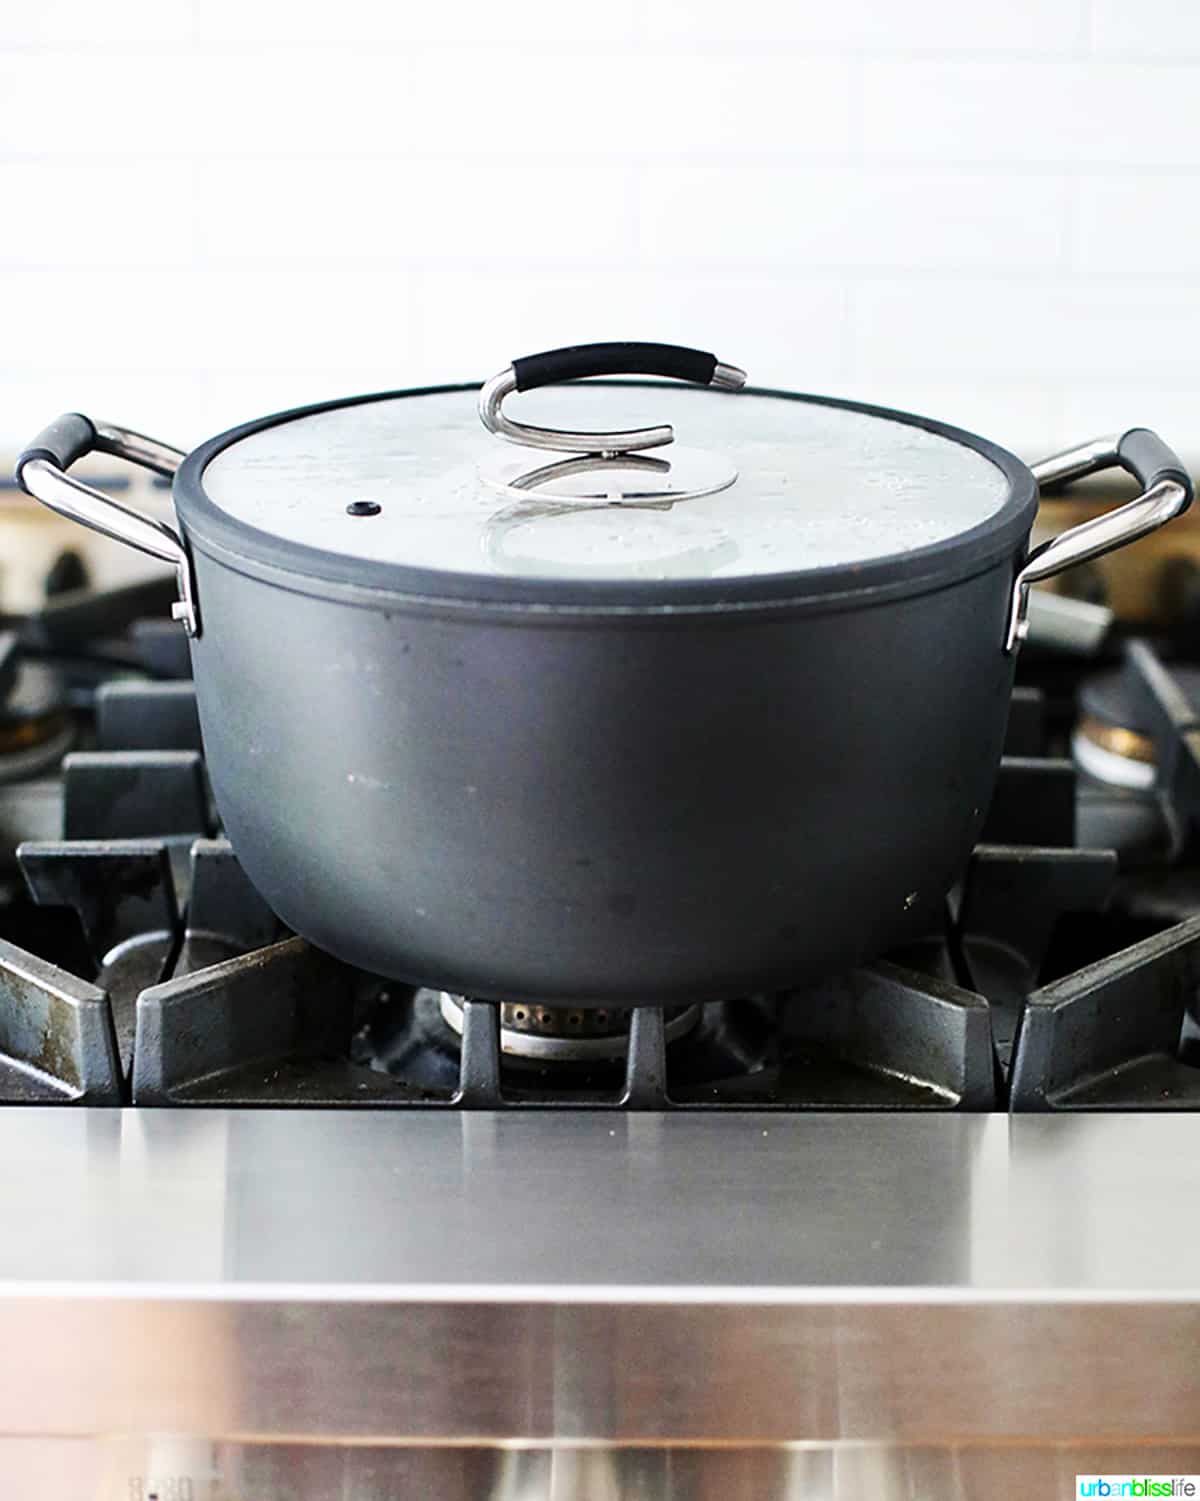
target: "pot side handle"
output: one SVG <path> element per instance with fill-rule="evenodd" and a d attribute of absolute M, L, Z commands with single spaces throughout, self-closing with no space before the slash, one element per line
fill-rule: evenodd
<path fill-rule="evenodd" d="M 738 391 L 745 385 L 746 373 L 738 367 L 720 361 L 711 353 L 663 343 L 620 341 L 568 346 L 513 360 L 512 364 L 482 385 L 479 398 L 479 416 L 487 431 L 516 443 L 559 452 L 612 456 L 670 444 L 675 436 L 670 424 L 634 430 L 603 432 L 551 430 L 515 422 L 504 414 L 500 405 L 512 392 L 525 392 L 556 383 L 607 375 L 649 375 L 671 378 L 728 391 Z"/>
<path fill-rule="evenodd" d="M 173 617 L 181 621 L 190 637 L 200 634 L 190 558 L 178 534 L 166 524 L 126 506 L 66 473 L 72 464 L 94 450 L 117 456 L 170 478 L 186 455 L 181 451 L 139 433 L 107 423 L 95 422 L 79 413 L 67 413 L 54 420 L 22 451 L 16 463 L 15 478 L 20 488 L 57 513 L 174 566 L 181 598 L 172 608 Z"/>
<path fill-rule="evenodd" d="M 1043 495 L 1080 477 L 1112 467 L 1122 467 L 1141 484 L 1141 494 L 1123 506 L 1071 528 L 1033 550 L 1015 577 L 1004 650 L 1011 653 L 1026 635 L 1029 592 L 1031 585 L 1139 539 L 1188 510 L 1194 494 L 1191 478 L 1175 452 L 1151 430 L 1134 427 L 1112 437 L 1101 438 L 1050 457 L 1031 467 Z"/>

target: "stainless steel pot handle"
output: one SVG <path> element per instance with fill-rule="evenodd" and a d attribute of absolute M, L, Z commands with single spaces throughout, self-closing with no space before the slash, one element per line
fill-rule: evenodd
<path fill-rule="evenodd" d="M 745 371 L 719 361 L 710 353 L 671 345 L 641 342 L 609 342 L 566 347 L 519 359 L 482 385 L 479 398 L 479 416 L 488 431 L 515 443 L 560 452 L 598 454 L 606 457 L 669 444 L 674 440 L 673 428 L 666 424 L 643 429 L 611 432 L 589 432 L 552 430 L 515 422 L 504 415 L 500 405 L 508 395 L 559 382 L 613 374 L 643 374 L 669 377 L 729 391 L 740 390 L 746 383 Z"/>
<path fill-rule="evenodd" d="M 172 608 L 173 617 L 181 622 L 190 637 L 200 634 L 191 563 L 182 540 L 171 527 L 132 509 L 67 474 L 68 467 L 92 450 L 120 457 L 170 478 L 186 455 L 182 451 L 133 431 L 109 423 L 95 422 L 79 413 L 68 413 L 51 422 L 19 456 L 14 478 L 23 490 L 59 514 L 173 565 L 181 598 Z"/>
<path fill-rule="evenodd" d="M 1139 539 L 1186 511 L 1193 499 L 1193 483 L 1179 458 L 1157 435 L 1145 428 L 1133 428 L 1115 436 L 1102 438 L 1052 456 L 1031 467 L 1042 494 L 1088 474 L 1119 465 L 1141 483 L 1142 493 L 1124 506 L 1071 528 L 1033 550 L 1014 580 L 1005 648 L 1010 653 L 1026 635 L 1030 585 Z"/>

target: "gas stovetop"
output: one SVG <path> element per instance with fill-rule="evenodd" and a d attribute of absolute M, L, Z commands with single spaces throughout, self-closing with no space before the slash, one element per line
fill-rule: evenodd
<path fill-rule="evenodd" d="M 1195 1240 L 1200 1230 L 1200 869 L 1192 827 L 1200 796 L 1195 679 L 1166 643 L 1126 640 L 1098 658 L 1024 654 L 999 783 L 982 839 L 936 930 L 902 952 L 799 993 L 596 1013 L 416 990 L 349 969 L 280 928 L 223 840 L 208 788 L 183 635 L 158 617 L 170 591 L 155 583 L 104 595 L 65 595 L 0 634 L 0 1200 L 0 1318 L 19 1359 L 0 1363 L 0 1494 L 221 1501 L 424 1495 L 515 1501 L 804 1496 L 903 1501 L 1070 1494 L 1073 1474 L 1200 1471 Z"/>
<path fill-rule="evenodd" d="M 1200 1108 L 1200 1044 L 1189 1006 L 1200 973 L 1200 866 L 1190 864 L 1191 814 L 1200 792 L 1187 668 L 1178 679 L 1145 641 L 1126 644 L 1122 661 L 1033 660 L 1017 692 L 997 790 L 981 839 L 941 923 L 923 942 L 802 991 L 673 1008 L 648 1005 L 612 1011 L 504 1005 L 411 988 L 350 970 L 282 929 L 222 838 L 207 783 L 184 639 L 172 624 L 135 618 L 150 588 L 66 599 L 20 623 L 0 643 L 0 1102 L 377 1108 L 1012 1110 Z M 1080 691 L 1108 705 L 1115 682 L 1130 726 L 1102 725 L 1084 774 L 1062 752 L 1097 724 L 1075 710 Z"/>

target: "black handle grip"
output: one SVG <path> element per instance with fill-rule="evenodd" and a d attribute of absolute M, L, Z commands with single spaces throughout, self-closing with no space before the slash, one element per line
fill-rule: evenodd
<path fill-rule="evenodd" d="M 65 472 L 76 461 L 94 449 L 98 441 L 96 430 L 89 418 L 78 413 L 67 413 L 57 418 L 44 428 L 18 458 L 15 471 L 15 478 L 22 489 L 26 489 L 22 476 L 25 465 L 36 459 L 46 460 Z"/>
<path fill-rule="evenodd" d="M 678 379 L 704 385 L 711 384 L 718 362 L 712 353 L 666 344 L 641 342 L 602 342 L 559 348 L 512 361 L 517 391 L 524 392 L 550 384 L 595 376 L 644 374 Z"/>
<path fill-rule="evenodd" d="M 1194 493 L 1192 480 L 1179 458 L 1157 434 L 1145 428 L 1133 428 L 1124 433 L 1116 446 L 1120 465 L 1147 490 L 1166 479 L 1182 486 L 1186 493 L 1185 509 L 1191 504 Z"/>

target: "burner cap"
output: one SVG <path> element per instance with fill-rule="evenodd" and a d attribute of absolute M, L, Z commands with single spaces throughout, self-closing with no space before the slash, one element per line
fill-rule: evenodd
<path fill-rule="evenodd" d="M 630 1008 L 551 1007 L 512 1002 L 500 1004 L 500 1041 L 502 1052 L 510 1056 L 540 1061 L 596 1061 L 626 1057 L 632 1012 Z M 700 1019 L 700 1005 L 669 1008 L 665 1013 L 665 1037 L 669 1043 L 689 1032 Z M 439 999 L 442 1018 L 456 1034 L 462 1035 L 464 997 L 441 991 Z"/>
<path fill-rule="evenodd" d="M 1072 751 L 1077 764 L 1086 774 L 1108 785 L 1143 791 L 1153 786 L 1156 773 L 1156 755 L 1142 693 L 1127 667 L 1088 678 L 1079 694 L 1080 718 L 1072 740 Z M 1200 667 L 1172 666 L 1172 677 L 1191 703 L 1200 708 Z"/>

